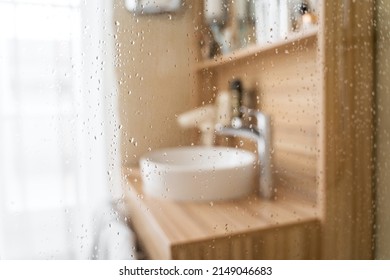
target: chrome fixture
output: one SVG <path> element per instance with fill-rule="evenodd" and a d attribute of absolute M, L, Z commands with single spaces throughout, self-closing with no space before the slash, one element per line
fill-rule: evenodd
<path fill-rule="evenodd" d="M 254 117 L 256 120 L 256 125 L 243 125 L 243 120 L 237 117 L 232 119 L 232 125 L 227 127 L 220 125 L 216 125 L 216 134 L 223 136 L 244 137 L 256 141 L 258 153 L 258 160 L 260 169 L 259 180 L 259 191 L 261 196 L 268 199 L 272 198 L 273 192 L 272 166 L 271 143 L 271 133 L 270 116 L 256 110 L 246 108 L 241 106 L 240 110 L 243 114 L 243 116 L 250 117 Z"/>
<path fill-rule="evenodd" d="M 125 0 L 124 3 L 127 10 L 133 13 L 138 14 L 146 14 L 169 13 L 174 12 L 181 8 L 181 4 L 182 6 L 181 0 L 156 0 L 152 1 L 148 0 Z"/>

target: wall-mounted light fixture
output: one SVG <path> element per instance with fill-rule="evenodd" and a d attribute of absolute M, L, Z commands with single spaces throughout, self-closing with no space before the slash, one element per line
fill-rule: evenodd
<path fill-rule="evenodd" d="M 181 0 L 125 0 L 125 7 L 130 11 L 139 14 L 149 14 L 158 13 L 171 12 L 175 11 L 179 9 L 181 4 Z"/>

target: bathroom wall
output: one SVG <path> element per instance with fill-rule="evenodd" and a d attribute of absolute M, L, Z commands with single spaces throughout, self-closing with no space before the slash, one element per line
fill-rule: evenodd
<path fill-rule="evenodd" d="M 376 216 L 376 250 L 375 257 L 379 259 L 390 259 L 390 175 L 389 171 L 390 157 L 390 100 L 390 82 L 389 78 L 390 72 L 390 15 L 390 1 L 380 0 L 377 3 L 377 19 L 378 23 L 377 28 L 376 63 L 376 87 L 377 101 L 376 110 L 377 116 L 376 121 L 377 123 L 376 132 L 377 141 L 376 154 L 377 159 L 376 174 L 377 209 Z"/>
<path fill-rule="evenodd" d="M 238 77 L 243 81 L 244 88 L 249 89 L 255 88 L 258 102 L 257 108 L 271 116 L 272 136 L 272 153 L 273 157 L 275 186 L 278 192 L 277 197 L 281 198 L 285 194 L 293 195 L 315 203 L 317 202 L 317 180 L 318 126 L 320 115 L 320 73 L 318 69 L 318 55 L 317 40 L 314 36 L 309 39 L 303 39 L 300 43 L 278 48 L 278 53 L 272 50 L 256 57 L 249 57 L 238 61 L 233 64 L 219 66 L 216 70 L 209 70 L 202 72 L 203 80 L 208 80 L 209 86 L 201 85 L 203 90 L 210 88 L 208 95 L 203 95 L 203 101 L 208 102 L 215 99 L 215 92 L 222 90 L 227 90 L 229 81 Z M 239 143 L 244 143 L 242 146 L 255 150 L 245 139 L 240 139 Z"/>
<path fill-rule="evenodd" d="M 313 38 L 308 47 L 301 45 L 284 50 L 280 49 L 280 55 L 271 54 L 263 59 L 242 61 L 231 67 L 222 68 L 214 72 L 200 73 L 195 70 L 199 49 L 196 36 L 200 36 L 203 27 L 199 24 L 199 12 L 202 8 L 201 1 L 186 0 L 181 12 L 170 14 L 136 16 L 124 9 L 122 1 L 116 4 L 115 12 L 118 58 L 117 72 L 119 76 L 120 99 L 119 104 L 121 124 L 121 143 L 122 165 L 136 165 L 140 155 L 152 148 L 189 144 L 197 139 L 193 132 L 179 128 L 176 122 L 176 115 L 203 103 L 214 102 L 217 91 L 227 89 L 228 81 L 235 77 L 241 77 L 246 87 L 257 86 L 259 101 L 258 107 L 271 115 L 273 119 L 274 147 L 274 159 L 276 174 L 276 184 L 284 190 L 298 194 L 316 202 L 317 192 L 316 180 L 317 126 L 318 122 L 319 74 L 316 70 L 317 62 L 317 49 Z"/>
<path fill-rule="evenodd" d="M 114 11 L 117 58 L 117 73 L 119 80 L 119 106 L 121 129 L 121 146 L 122 164 L 130 166 L 137 165 L 140 155 L 149 150 L 161 147 L 190 144 L 191 133 L 178 127 L 175 116 L 193 107 L 193 97 L 196 93 L 192 70 L 195 59 L 193 48 L 195 40 L 194 33 L 196 27 L 193 22 L 193 8 L 190 1 L 186 0 L 180 11 L 171 14 L 145 15 L 135 15 L 124 8 L 123 1 L 116 1 Z"/>

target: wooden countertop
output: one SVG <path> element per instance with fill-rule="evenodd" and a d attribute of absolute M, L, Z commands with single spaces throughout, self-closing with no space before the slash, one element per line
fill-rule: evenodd
<path fill-rule="evenodd" d="M 253 234 L 260 232 L 294 226 L 301 224 L 318 223 L 316 207 L 302 201 L 297 201 L 286 197 L 272 201 L 268 201 L 254 195 L 236 201 L 218 202 L 177 202 L 158 199 L 143 194 L 141 181 L 138 170 L 132 170 L 126 169 L 125 174 L 127 181 L 125 185 L 125 199 L 128 211 L 138 234 L 146 247 L 155 248 L 153 252 L 148 252 L 155 258 L 170 258 L 172 254 L 171 249 L 176 246 L 205 242 L 213 240 Z"/>

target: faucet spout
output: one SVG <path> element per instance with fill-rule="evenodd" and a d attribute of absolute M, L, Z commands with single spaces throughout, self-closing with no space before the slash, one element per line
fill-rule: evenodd
<path fill-rule="evenodd" d="M 242 137 L 253 140 L 257 143 L 258 159 L 258 163 L 260 168 L 259 181 L 259 191 L 261 196 L 268 199 L 272 198 L 273 192 L 272 164 L 271 145 L 271 127 L 270 116 L 258 111 L 244 107 L 241 107 L 241 111 L 244 115 L 254 117 L 256 120 L 256 125 L 242 126 L 241 120 L 234 120 L 233 125 L 228 127 L 220 126 L 216 126 L 216 134 L 225 136 Z"/>

